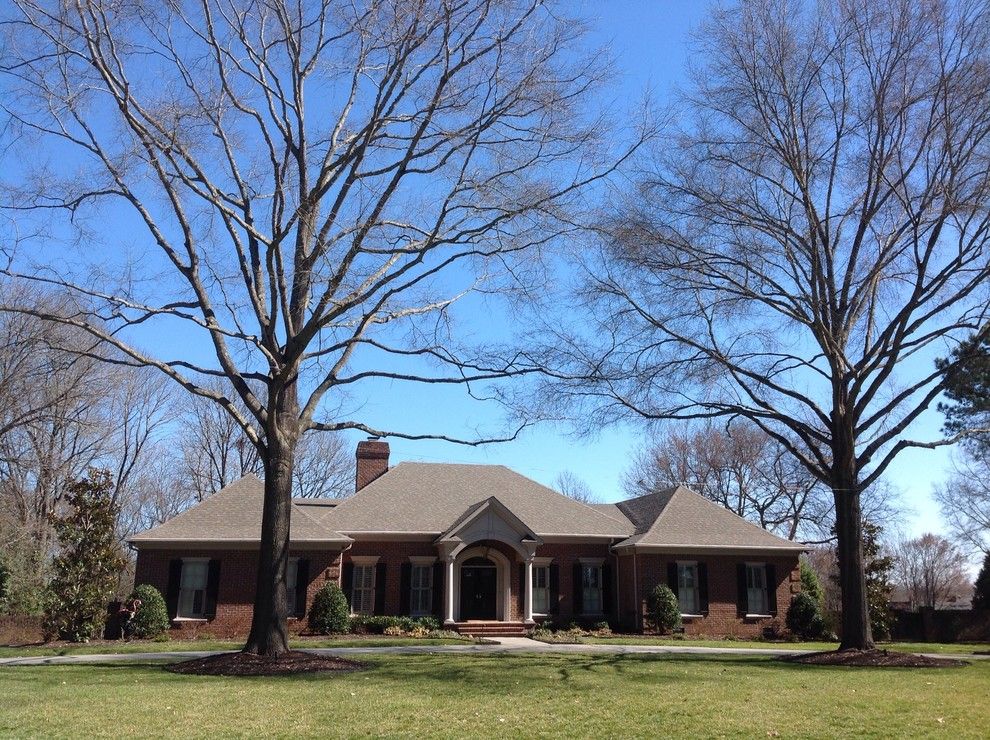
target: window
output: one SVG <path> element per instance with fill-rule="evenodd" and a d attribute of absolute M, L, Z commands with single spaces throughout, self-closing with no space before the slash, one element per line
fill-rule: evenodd
<path fill-rule="evenodd" d="M 602 614 L 602 572 L 601 565 L 582 564 L 582 610 L 584 614 Z"/>
<path fill-rule="evenodd" d="M 182 566 L 177 616 L 181 618 L 205 618 L 206 593 L 208 577 L 208 560 L 202 559 L 183 559 Z"/>
<path fill-rule="evenodd" d="M 677 578 L 679 607 L 682 614 L 699 614 L 698 568 L 696 563 L 679 563 L 677 565 Z"/>
<path fill-rule="evenodd" d="M 421 565 L 413 564 L 411 568 L 411 583 L 410 610 L 412 615 L 427 615 L 432 613 L 432 605 L 433 569 L 431 565 Z"/>
<path fill-rule="evenodd" d="M 298 574 L 298 558 L 290 558 L 287 565 L 286 577 L 287 611 L 289 615 L 295 614 L 296 610 L 296 602 Z"/>
<path fill-rule="evenodd" d="M 352 613 L 357 614 L 372 614 L 374 610 L 374 579 L 375 565 L 354 565 L 353 572 Z"/>
<path fill-rule="evenodd" d="M 550 578 L 549 574 L 550 568 L 547 566 L 533 566 L 533 587 L 532 602 L 533 612 L 537 614 L 548 614 L 550 610 Z"/>
<path fill-rule="evenodd" d="M 762 564 L 746 564 L 747 610 L 748 614 L 768 614 L 768 600 L 766 584 L 766 567 Z"/>

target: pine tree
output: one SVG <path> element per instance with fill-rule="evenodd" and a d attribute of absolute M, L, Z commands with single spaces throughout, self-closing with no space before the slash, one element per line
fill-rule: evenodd
<path fill-rule="evenodd" d="M 53 516 L 53 525 L 60 547 L 60 553 L 53 562 L 53 578 L 48 584 L 45 615 L 45 632 L 48 639 L 57 638 L 74 642 L 84 642 L 98 635 L 103 624 L 106 607 L 116 588 L 118 575 L 126 563 L 116 537 L 116 529 L 119 507 L 112 499 L 110 474 L 106 471 L 91 469 L 87 477 L 68 486 L 67 511 L 62 516 Z"/>
<path fill-rule="evenodd" d="M 973 610 L 990 610 L 990 553 L 987 553 L 980 571 L 975 583 L 972 604 Z"/>

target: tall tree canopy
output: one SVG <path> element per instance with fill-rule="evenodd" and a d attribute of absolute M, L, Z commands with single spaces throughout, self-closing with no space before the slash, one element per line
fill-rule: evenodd
<path fill-rule="evenodd" d="M 862 550 L 861 492 L 877 482 L 900 452 L 950 443 L 949 439 L 911 438 L 912 425 L 944 391 L 953 362 L 932 369 L 932 360 L 955 342 L 986 331 L 990 282 L 990 13 L 983 2 L 918 3 L 911 0 L 845 0 L 835 3 L 752 0 L 717 9 L 698 35 L 698 65 L 673 134 L 643 175 L 618 218 L 607 219 L 600 257 L 589 264 L 586 295 L 592 328 L 555 340 L 549 351 L 561 367 L 559 391 L 579 404 L 593 426 L 617 416 L 650 420 L 745 417 L 781 444 L 834 494 L 842 595 L 842 647 L 872 648 Z"/>
<path fill-rule="evenodd" d="M 299 441 L 306 431 L 362 430 L 373 434 L 448 438 L 442 431 L 381 429 L 361 418 L 361 395 L 374 380 L 449 385 L 483 383 L 532 371 L 518 354 L 462 346 L 453 339 L 452 322 L 457 299 L 526 288 L 531 256 L 573 230 L 582 193 L 621 161 L 614 127 L 585 106 L 603 76 L 596 55 L 574 51 L 582 29 L 541 0 L 360 0 L 356 2 L 268 0 L 190 0 L 162 3 L 103 0 L 12 0 L 3 11 L 7 130 L 22 136 L 8 150 L 9 162 L 38 163 L 10 183 L 19 229 L 6 275 L 73 291 L 82 308 L 69 315 L 33 311 L 48 321 L 70 324 L 117 349 L 132 364 L 157 368 L 188 391 L 223 407 L 258 450 L 265 475 L 265 498 L 255 610 L 246 650 L 275 657 L 287 649 L 285 581 L 294 459 Z M 153 352 L 136 342 L 157 329 L 156 339 L 182 331 L 182 346 L 161 342 Z M 65 259 L 67 233 L 84 244 L 83 259 Z M 467 443 L 498 436 L 465 434 Z"/>

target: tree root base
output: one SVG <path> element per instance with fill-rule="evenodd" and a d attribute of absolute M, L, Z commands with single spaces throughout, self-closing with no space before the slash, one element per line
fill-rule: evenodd
<path fill-rule="evenodd" d="M 781 658 L 782 661 L 811 665 L 865 667 L 945 668 L 969 665 L 966 661 L 944 658 L 934 658 L 915 654 L 877 649 L 869 650 L 846 649 L 844 650 L 819 652 Z"/>

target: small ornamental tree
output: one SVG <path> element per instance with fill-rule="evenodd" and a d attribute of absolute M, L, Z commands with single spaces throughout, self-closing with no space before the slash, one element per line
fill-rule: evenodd
<path fill-rule="evenodd" d="M 139 638 L 148 639 L 154 638 L 163 634 L 169 629 L 170 623 L 168 616 L 166 602 L 158 589 L 148 584 L 142 584 L 136 586 L 128 599 L 132 600 L 136 599 L 142 602 L 137 610 L 134 619 L 134 635 Z"/>
<path fill-rule="evenodd" d="M 648 601 L 649 614 L 658 633 L 666 634 L 681 626 L 682 622 L 680 612 L 680 608 L 677 597 L 667 585 L 661 584 L 656 586 L 650 594 Z"/>
<path fill-rule="evenodd" d="M 786 624 L 789 631 L 795 635 L 805 639 L 818 639 L 824 634 L 826 627 L 824 619 L 821 615 L 819 601 L 809 592 L 799 592 L 792 600 L 786 616 Z"/>
<path fill-rule="evenodd" d="M 315 632 L 322 634 L 339 634 L 348 632 L 350 628 L 350 610 L 346 597 L 340 587 L 334 583 L 327 583 L 315 594 L 309 615 L 309 626 Z"/>
<path fill-rule="evenodd" d="M 823 590 L 817 574 L 808 561 L 802 557 L 799 564 L 800 571 L 801 591 L 811 597 L 820 608 L 823 601 Z"/>
<path fill-rule="evenodd" d="M 116 530 L 119 507 L 112 499 L 110 474 L 106 471 L 91 469 L 87 477 L 70 485 L 66 499 L 67 507 L 63 515 L 51 517 L 61 553 L 53 560 L 53 576 L 47 587 L 44 626 L 46 639 L 57 638 L 74 642 L 84 642 L 99 634 L 104 622 L 106 607 L 116 588 L 119 574 L 126 564 L 117 541 Z"/>
<path fill-rule="evenodd" d="M 990 610 L 990 553 L 987 553 L 984 559 L 983 564 L 975 583 L 972 604 L 973 610 Z"/>

